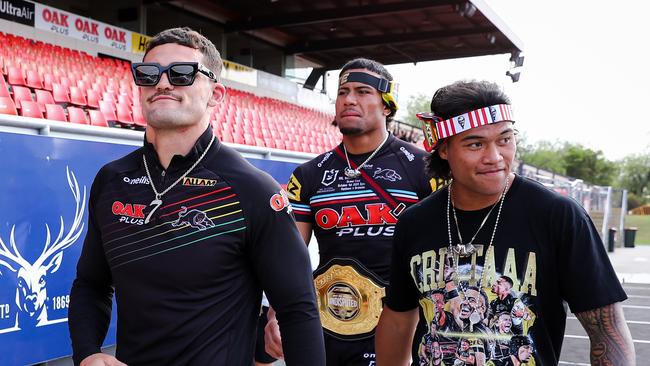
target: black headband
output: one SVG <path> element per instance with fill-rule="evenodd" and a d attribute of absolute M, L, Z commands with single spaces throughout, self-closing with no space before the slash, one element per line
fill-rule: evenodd
<path fill-rule="evenodd" d="M 339 86 L 340 86 L 348 82 L 359 82 L 370 86 L 376 89 L 382 93 L 386 93 L 390 92 L 391 86 L 391 81 L 384 78 L 380 78 L 363 72 L 352 72 L 348 73 L 344 73 L 340 78 L 339 82 Z"/>

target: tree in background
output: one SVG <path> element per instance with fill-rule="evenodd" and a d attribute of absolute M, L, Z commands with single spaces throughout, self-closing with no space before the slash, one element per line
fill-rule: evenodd
<path fill-rule="evenodd" d="M 620 174 L 617 181 L 617 185 L 628 190 L 628 208 L 632 209 L 646 203 L 650 202 L 650 152 L 643 154 L 637 154 L 629 156 L 623 159 L 620 164 Z"/>
<path fill-rule="evenodd" d="M 410 97 L 407 102 L 406 111 L 406 115 L 401 119 L 405 122 L 415 127 L 420 128 L 420 123 L 416 116 L 416 113 L 425 112 L 430 112 L 431 97 L 424 94 L 419 93 Z"/>
<path fill-rule="evenodd" d="M 518 158 L 524 163 L 559 174 L 579 179 L 591 184 L 607 186 L 612 184 L 618 172 L 617 164 L 606 159 L 600 150 L 595 151 L 576 143 L 540 141 L 534 144 L 530 144 L 526 143 L 526 137 L 519 137 Z"/>

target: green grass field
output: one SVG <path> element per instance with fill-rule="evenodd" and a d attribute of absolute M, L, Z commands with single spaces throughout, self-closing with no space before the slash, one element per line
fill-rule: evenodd
<path fill-rule="evenodd" d="M 641 244 L 650 245 L 650 215 L 627 215 L 625 219 L 625 227 L 637 227 L 638 229 L 635 240 L 635 244 Z"/>

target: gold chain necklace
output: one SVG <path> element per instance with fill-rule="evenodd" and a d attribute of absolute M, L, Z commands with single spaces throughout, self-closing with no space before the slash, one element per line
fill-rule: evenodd
<path fill-rule="evenodd" d="M 156 188 L 153 182 L 148 166 L 145 154 L 142 155 L 145 169 L 151 187 L 155 194 L 155 199 L 151 202 L 149 206 L 155 206 L 149 213 L 146 218 L 144 223 L 148 224 L 153 214 L 162 204 L 161 197 L 169 191 L 175 186 L 193 170 L 202 160 L 204 158 L 211 147 L 215 139 L 214 135 L 208 145 L 198 160 L 173 183 L 169 186 L 163 191 L 159 193 Z"/>

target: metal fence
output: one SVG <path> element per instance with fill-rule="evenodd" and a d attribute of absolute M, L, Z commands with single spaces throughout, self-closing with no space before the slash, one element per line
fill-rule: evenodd
<path fill-rule="evenodd" d="M 571 197 L 583 206 L 599 230 L 603 242 L 607 242 L 609 230 L 613 228 L 618 233 L 615 237 L 617 246 L 622 246 L 625 215 L 627 211 L 627 191 L 622 189 L 616 189 L 610 186 L 598 186 L 587 183 L 582 180 L 557 174 L 525 163 L 517 163 L 516 170 L 518 174 L 538 181 L 547 187 L 565 196 Z"/>

